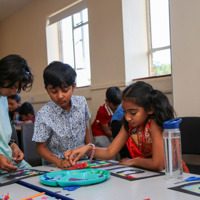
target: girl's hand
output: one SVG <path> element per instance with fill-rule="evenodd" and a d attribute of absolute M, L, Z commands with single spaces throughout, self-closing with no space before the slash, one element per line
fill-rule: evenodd
<path fill-rule="evenodd" d="M 122 165 L 133 166 L 134 164 L 134 160 L 138 158 L 131 159 L 129 158 L 125 158 L 121 159 L 118 163 L 118 165 Z"/>
<path fill-rule="evenodd" d="M 24 157 L 24 154 L 23 153 L 15 143 L 12 143 L 10 147 L 11 147 L 13 156 L 12 160 L 17 163 L 21 163 Z"/>
<path fill-rule="evenodd" d="M 92 146 L 91 146 L 86 145 L 82 146 L 78 148 L 71 150 L 67 150 L 64 154 L 65 159 L 70 162 L 70 163 L 72 166 L 76 165 L 78 160 L 83 156 L 88 153 L 92 150 Z"/>
<path fill-rule="evenodd" d="M 0 169 L 6 171 L 14 171 L 18 169 L 16 165 L 15 167 L 10 160 L 5 156 L 1 154 L 0 155 Z"/>

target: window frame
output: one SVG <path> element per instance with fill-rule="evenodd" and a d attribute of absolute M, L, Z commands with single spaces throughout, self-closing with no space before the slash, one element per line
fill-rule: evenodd
<path fill-rule="evenodd" d="M 84 42 L 83 31 L 84 33 L 83 28 L 84 25 L 88 25 L 89 27 L 89 23 L 88 21 L 86 22 L 80 23 L 79 25 L 75 26 L 74 23 L 74 17 L 75 16 L 71 15 L 72 25 L 72 39 L 73 47 L 73 51 L 74 57 L 73 55 L 74 65 L 74 69 L 77 70 L 86 69 L 84 68 L 77 68 L 76 59 L 75 43 L 74 32 L 76 29 L 81 28 L 81 33 L 83 42 L 82 51 L 83 49 L 83 54 L 85 54 L 84 47 L 85 42 L 84 44 Z M 63 63 L 64 60 L 63 55 L 63 45 L 61 44 L 62 38 L 62 27 L 61 23 L 63 22 L 59 21 L 58 24 L 58 34 L 59 46 L 58 44 L 59 48 L 60 59 Z M 82 18 L 82 13 L 81 16 Z"/>
<path fill-rule="evenodd" d="M 161 47 L 155 48 L 152 47 L 152 37 L 151 14 L 150 1 L 152 0 L 146 0 L 147 18 L 147 29 L 148 37 L 147 35 L 148 47 L 148 71 L 149 77 L 154 77 L 156 76 L 152 74 L 152 72 L 154 67 L 153 62 L 153 53 L 162 51 L 163 50 L 167 50 L 169 49 L 171 53 L 171 42 L 170 40 L 170 45 Z M 159 76 L 171 75 L 171 73 L 170 72 L 170 74 L 166 74 L 156 75 Z M 170 61 L 170 66 L 171 64 L 171 59 Z M 170 25 L 169 28 L 170 30 Z"/>
<path fill-rule="evenodd" d="M 89 44 L 86 42 L 89 42 L 89 22 L 88 18 L 84 18 L 84 14 L 81 12 L 87 9 L 87 13 L 88 13 L 87 2 L 86 0 L 81 0 L 69 5 L 61 10 L 48 16 L 47 22 L 47 47 L 48 59 L 48 63 L 52 62 L 54 60 L 58 60 L 62 62 L 65 60 L 64 51 L 63 39 L 62 20 L 70 16 L 71 26 L 70 30 L 71 34 L 71 46 L 73 54 L 72 56 L 71 54 L 71 63 L 77 74 L 77 87 L 84 87 L 91 86 L 91 74 L 90 55 Z M 77 50 L 75 45 L 76 35 L 75 30 L 80 29 L 80 40 L 79 39 L 77 40 L 82 42 L 81 47 L 80 45 L 81 51 L 81 55 L 83 59 L 81 66 L 77 66 Z M 77 14 L 77 12 L 80 16 L 80 23 L 74 25 L 75 21 L 75 14 Z M 52 25 L 55 24 L 54 31 L 53 29 L 53 34 L 49 33 L 48 34 L 48 29 L 51 29 L 51 25 Z M 87 35 L 85 39 L 85 29 L 86 31 L 86 35 L 88 32 L 88 38 Z M 54 39 L 54 42 L 54 43 L 49 40 Z M 53 47 L 56 45 L 56 46 L 55 50 Z M 84 75 L 85 73 L 85 76 L 81 76 L 82 74 Z M 56 52 L 55 55 L 54 54 L 53 56 L 54 52 Z M 82 79 L 81 77 L 86 77 Z M 57 44 L 55 44 L 56 42 L 57 39 Z M 84 26 L 86 25 L 87 27 Z M 80 75 L 80 80 L 79 78 Z"/>

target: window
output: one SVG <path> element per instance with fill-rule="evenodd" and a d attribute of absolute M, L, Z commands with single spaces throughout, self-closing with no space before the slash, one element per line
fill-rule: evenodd
<path fill-rule="evenodd" d="M 147 0 L 148 22 L 148 31 L 149 35 L 148 40 L 149 46 L 148 44 L 149 64 L 149 72 L 150 76 L 157 76 L 162 75 L 171 74 L 171 55 L 170 36 L 169 15 L 169 1 L 167 0 Z"/>
<path fill-rule="evenodd" d="M 56 14 L 49 17 L 47 28 L 47 39 L 48 59 L 48 63 L 54 60 L 58 60 L 71 65 L 76 70 L 77 76 L 77 87 L 89 86 L 91 83 L 90 62 L 89 51 L 89 42 L 88 19 L 88 11 L 85 4 L 85 1 L 82 2 L 74 5 Z"/>

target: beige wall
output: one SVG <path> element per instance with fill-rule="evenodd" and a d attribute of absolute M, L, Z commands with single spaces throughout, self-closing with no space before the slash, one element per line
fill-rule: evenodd
<path fill-rule="evenodd" d="M 126 82 L 125 62 L 130 65 L 130 62 L 134 62 L 128 58 L 125 59 L 124 52 L 126 52 L 124 48 L 124 42 L 128 45 L 127 37 L 124 38 L 123 30 L 122 11 L 125 7 L 122 8 L 122 0 L 88 0 L 89 18 L 90 49 L 91 57 L 91 77 L 92 83 L 91 87 L 78 88 L 75 93 L 86 97 L 92 116 L 92 121 L 94 118 L 97 110 L 100 105 L 104 103 L 106 89 L 111 86 L 118 86 L 122 89 L 124 89 Z M 74 2 L 73 0 L 35 0 L 30 4 L 0 23 L 0 57 L 6 56 L 7 54 L 16 53 L 21 55 L 26 58 L 32 69 L 35 76 L 35 81 L 32 89 L 29 93 L 21 92 L 22 101 L 31 101 L 37 111 L 49 98 L 44 89 L 42 75 L 43 71 L 47 64 L 46 31 L 46 20 L 47 16 Z M 146 80 L 158 89 L 164 91 L 172 103 L 171 86 L 171 77 L 166 78 L 152 79 Z M 135 57 L 137 55 L 134 51 Z M 129 69 L 131 71 L 131 65 Z"/>
<path fill-rule="evenodd" d="M 200 6 L 200 0 L 170 0 L 171 27 L 171 33 L 172 55 L 172 72 L 173 88 L 174 106 L 177 112 L 178 116 L 200 116 L 200 77 L 199 79 L 200 71 L 200 14 L 199 10 Z"/>
<path fill-rule="evenodd" d="M 56 11 L 65 7 L 73 2 L 72 0 L 61 0 L 57 1 L 53 0 L 36 0 L 31 3 L 20 10 L 16 13 L 5 20 L 0 24 L 0 47 L 0 56 L 2 57 L 8 54 L 14 53 L 19 54 L 25 58 L 26 58 L 29 64 L 32 68 L 35 78 L 34 84 L 32 90 L 28 93 L 21 92 L 22 100 L 26 101 L 30 101 L 34 103 L 43 102 L 49 99 L 46 94 L 44 87 L 42 75 L 44 69 L 47 65 L 47 59 L 46 36 L 46 19 L 48 15 Z"/>

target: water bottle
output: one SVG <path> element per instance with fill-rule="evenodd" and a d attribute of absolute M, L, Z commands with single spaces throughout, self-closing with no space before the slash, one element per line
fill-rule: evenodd
<path fill-rule="evenodd" d="M 182 120 L 181 118 L 179 119 L 175 119 L 164 122 L 163 127 L 164 128 L 163 135 L 164 146 L 165 160 L 165 172 L 166 178 L 170 180 L 177 179 L 181 179 L 183 178 L 182 159 L 181 140 L 181 134 L 179 129 L 179 125 Z"/>

